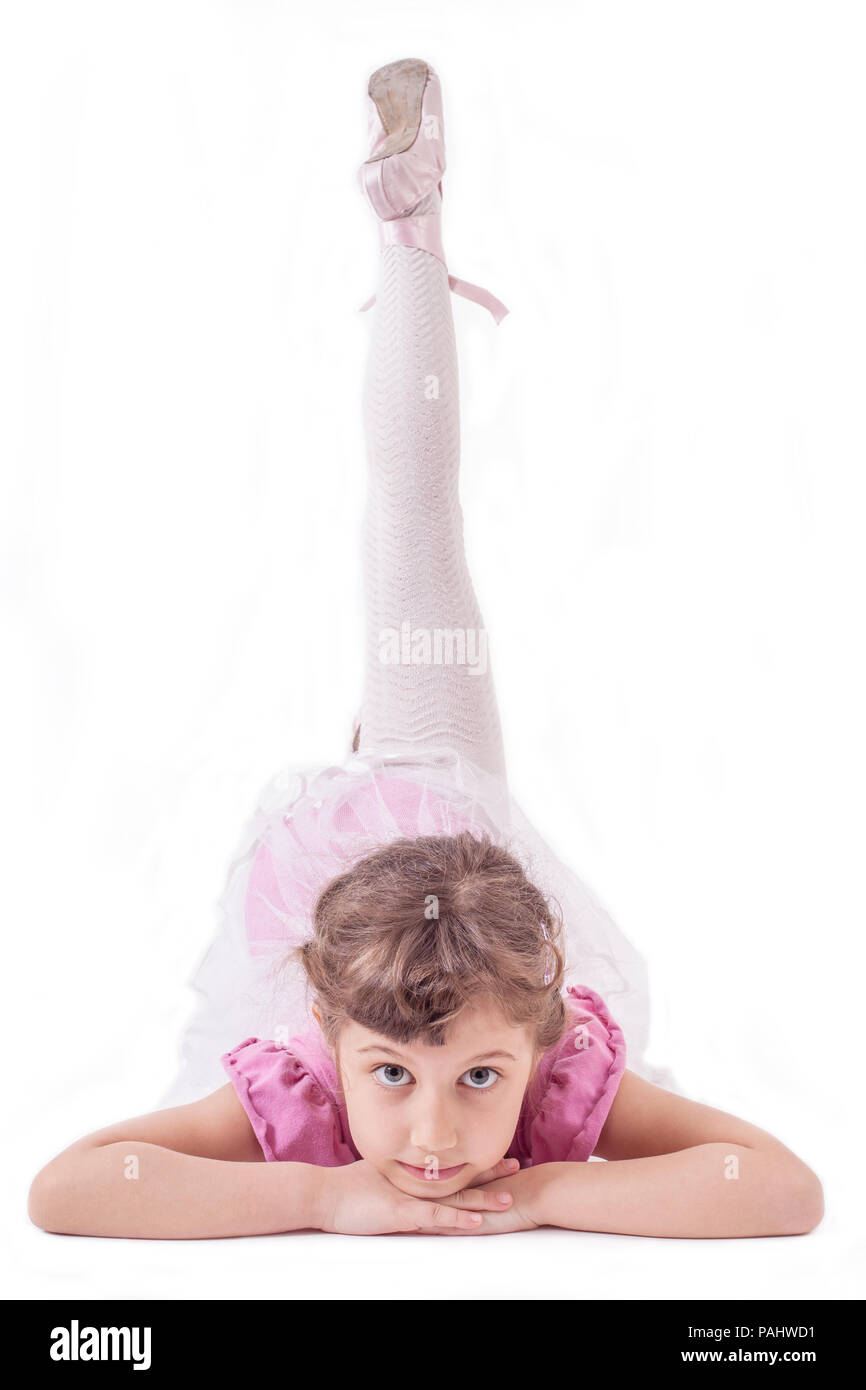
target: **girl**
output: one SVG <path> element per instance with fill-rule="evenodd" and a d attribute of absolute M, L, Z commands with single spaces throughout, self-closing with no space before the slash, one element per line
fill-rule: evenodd
<path fill-rule="evenodd" d="M 479 302 L 499 321 L 508 310 L 487 292 L 448 275 L 440 236 L 444 129 L 439 80 L 428 64 L 405 59 L 374 72 L 368 87 L 371 153 L 361 169 L 361 184 L 380 224 L 380 275 L 365 398 L 369 491 L 365 518 L 366 664 L 363 700 L 351 754 L 340 767 L 288 770 L 267 787 L 227 880 L 220 930 L 195 979 L 204 1001 L 184 1040 L 184 1067 L 160 1110 L 81 1137 L 45 1166 L 31 1184 L 28 1213 L 45 1231 L 150 1238 L 203 1238 L 312 1229 L 357 1234 L 411 1231 L 464 1235 L 517 1231 L 542 1225 L 653 1236 L 710 1237 L 805 1233 L 821 1220 L 824 1199 L 818 1178 L 793 1152 L 763 1129 L 678 1094 L 672 1078 L 647 1064 L 648 992 L 643 962 L 582 882 L 553 856 L 510 795 L 485 630 L 466 564 L 458 490 L 459 410 L 451 289 Z"/>

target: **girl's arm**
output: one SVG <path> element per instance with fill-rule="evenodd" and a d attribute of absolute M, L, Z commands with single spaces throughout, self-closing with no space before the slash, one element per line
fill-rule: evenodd
<path fill-rule="evenodd" d="M 305 1163 L 267 1163 L 231 1082 L 201 1100 L 118 1123 L 77 1140 L 39 1171 L 30 1188 L 27 1208 L 31 1220 L 45 1231 L 81 1235 L 187 1239 L 262 1234 L 317 1227 L 321 1169 Z"/>
<path fill-rule="evenodd" d="M 514 1209 L 502 1216 L 486 1215 L 481 1233 L 515 1227 L 521 1210 L 533 1224 L 558 1226 L 570 1229 L 661 1237 L 709 1238 L 804 1234 L 815 1228 L 824 1216 L 823 1189 L 815 1173 L 782 1143 L 767 1132 L 739 1118 L 664 1090 L 625 1070 L 594 1153 L 606 1163 L 563 1162 L 540 1164 L 498 1184 L 514 1196 Z"/>
<path fill-rule="evenodd" d="M 506 1159 L 479 1176 L 479 1186 L 464 1190 L 450 1205 L 405 1195 L 365 1160 L 334 1169 L 298 1162 L 266 1162 L 248 1118 L 230 1082 L 199 1101 L 124 1121 L 82 1138 L 60 1153 L 38 1173 L 29 1190 L 28 1212 L 33 1223 L 49 1232 L 79 1235 L 175 1239 L 215 1238 L 278 1233 L 301 1229 L 377 1234 L 399 1231 L 468 1231 L 482 1220 L 481 1212 L 502 1211 L 498 1181 L 489 1192 L 480 1186 L 512 1170 Z"/>

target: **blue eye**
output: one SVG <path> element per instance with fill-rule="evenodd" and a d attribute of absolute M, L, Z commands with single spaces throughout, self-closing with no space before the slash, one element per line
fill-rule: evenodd
<path fill-rule="evenodd" d="M 489 1089 L 499 1078 L 499 1073 L 490 1067 L 475 1067 L 463 1074 L 462 1080 L 469 1079 L 468 1084 L 471 1089 Z"/>
<path fill-rule="evenodd" d="M 394 1089 L 406 1084 L 411 1080 L 411 1075 L 405 1068 L 397 1064 L 384 1064 L 374 1069 L 373 1073 L 382 1084 L 389 1088 Z M 379 1073 L 385 1073 L 384 1077 Z"/>

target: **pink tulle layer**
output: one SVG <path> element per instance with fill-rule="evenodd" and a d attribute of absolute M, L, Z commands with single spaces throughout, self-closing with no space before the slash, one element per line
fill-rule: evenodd
<path fill-rule="evenodd" d="M 284 1041 L 311 1026 L 310 1001 L 302 972 L 286 955 L 310 933 L 315 900 L 328 882 L 371 851 L 403 836 L 450 835 L 464 830 L 488 835 L 516 856 L 533 883 L 559 907 L 565 925 L 568 982 L 586 985 L 600 993 L 625 1034 L 629 1068 L 660 1084 L 672 1085 L 671 1073 L 648 1065 L 644 1055 L 650 1026 L 646 964 L 589 889 L 548 847 L 501 781 L 446 747 L 411 754 L 353 755 L 343 765 L 287 767 L 264 788 L 229 871 L 215 937 L 192 980 L 200 1004 L 182 1039 L 180 1071 L 161 1103 L 179 1104 L 204 1094 L 224 1082 L 219 1057 L 241 1039 L 253 1035 Z"/>

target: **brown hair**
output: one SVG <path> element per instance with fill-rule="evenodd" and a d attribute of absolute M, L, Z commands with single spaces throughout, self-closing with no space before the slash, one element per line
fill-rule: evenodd
<path fill-rule="evenodd" d="M 462 834 L 398 839 L 373 852 L 333 880 L 321 891 L 314 908 L 312 938 L 291 954 L 300 960 L 314 994 L 323 1032 L 333 1050 L 342 1024 L 350 1019 L 399 1043 L 421 1036 L 431 1045 L 444 1045 L 447 1025 L 470 1000 L 491 999 L 514 1025 L 529 1027 L 541 1052 L 558 1043 L 568 1023 L 561 988 L 564 970 L 561 917 L 528 879 L 517 859 L 487 836 Z"/>

